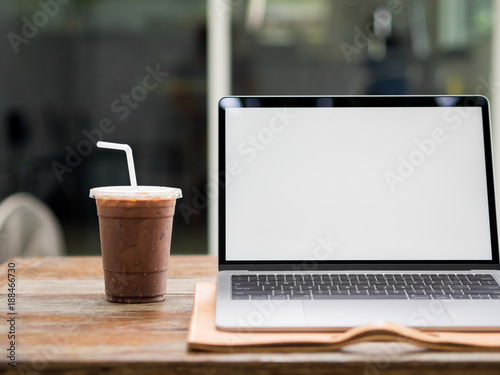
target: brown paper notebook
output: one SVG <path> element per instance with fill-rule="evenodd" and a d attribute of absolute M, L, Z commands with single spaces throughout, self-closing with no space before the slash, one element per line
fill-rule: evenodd
<path fill-rule="evenodd" d="M 215 311 L 216 283 L 210 282 L 196 283 L 193 309 L 188 336 L 188 348 L 192 350 L 198 350 L 224 352 L 247 351 L 328 351 L 340 349 L 348 345 L 361 342 L 390 341 L 413 344 L 424 348 L 436 350 L 488 351 L 500 351 L 500 333 L 448 332 L 425 332 L 388 322 L 379 322 L 350 329 L 344 332 L 275 332 L 271 333 L 238 331 L 232 332 L 218 330 L 215 325 Z"/>

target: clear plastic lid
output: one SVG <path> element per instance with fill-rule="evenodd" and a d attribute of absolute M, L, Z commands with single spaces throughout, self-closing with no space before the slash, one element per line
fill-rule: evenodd
<path fill-rule="evenodd" d="M 106 187 L 98 187 L 91 189 L 89 195 L 91 198 L 108 199 L 130 199 L 139 200 L 162 199 L 177 199 L 182 197 L 182 191 L 178 188 L 165 187 L 159 186 L 139 186 L 135 187 L 129 186 L 110 186 Z"/>

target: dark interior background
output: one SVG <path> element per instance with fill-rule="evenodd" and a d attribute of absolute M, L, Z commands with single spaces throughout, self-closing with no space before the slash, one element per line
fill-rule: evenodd
<path fill-rule="evenodd" d="M 67 254 L 99 254 L 99 238 L 95 204 L 88 196 L 89 189 L 96 186 L 129 184 L 126 160 L 123 153 L 96 149 L 95 141 L 102 135 L 106 141 L 129 143 L 133 150 L 139 184 L 173 186 L 183 189 L 185 203 L 194 202 L 206 184 L 207 84 L 207 7 L 228 3 L 232 14 L 232 94 L 244 95 L 447 94 L 490 94 L 491 44 L 493 5 L 492 0 L 369 0 L 273 0 L 263 1 L 239 0 L 136 0 L 1 0 L 0 5 L 0 201 L 18 190 L 30 192 L 49 205 L 58 217 L 64 230 Z M 207 214 L 202 201 L 195 213 L 188 216 L 176 213 L 171 253 L 205 253 L 207 249 Z M 103 120 L 112 123 L 106 134 L 98 127 Z M 148 74 L 154 78 L 144 82 Z"/>

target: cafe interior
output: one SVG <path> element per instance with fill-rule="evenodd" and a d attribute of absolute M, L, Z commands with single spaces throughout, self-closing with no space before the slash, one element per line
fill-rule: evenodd
<path fill-rule="evenodd" d="M 1 0 L 0 8 L 0 256 L 2 261 L 14 256 L 59 255 L 84 256 L 100 254 L 99 232 L 95 201 L 89 197 L 89 189 L 98 186 L 125 185 L 130 183 L 125 156 L 121 153 L 98 149 L 95 143 L 101 140 L 129 144 L 133 151 L 138 184 L 180 187 L 184 197 L 177 202 L 171 254 L 216 254 L 212 186 L 217 183 L 216 149 L 217 103 L 222 96 L 233 95 L 403 95 L 478 94 L 486 96 L 492 104 L 494 146 L 500 146 L 495 131 L 500 122 L 494 119 L 500 106 L 500 33 L 495 18 L 500 17 L 500 5 L 494 0 L 158 0 Z"/>

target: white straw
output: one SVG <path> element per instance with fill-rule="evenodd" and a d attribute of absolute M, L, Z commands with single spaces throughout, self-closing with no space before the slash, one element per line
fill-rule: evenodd
<path fill-rule="evenodd" d="M 96 145 L 100 148 L 112 149 L 117 150 L 121 150 L 126 152 L 128 168 L 129 172 L 131 186 L 135 188 L 137 187 L 137 183 L 135 169 L 131 147 L 127 144 L 121 144 L 108 142 L 98 141 Z"/>

